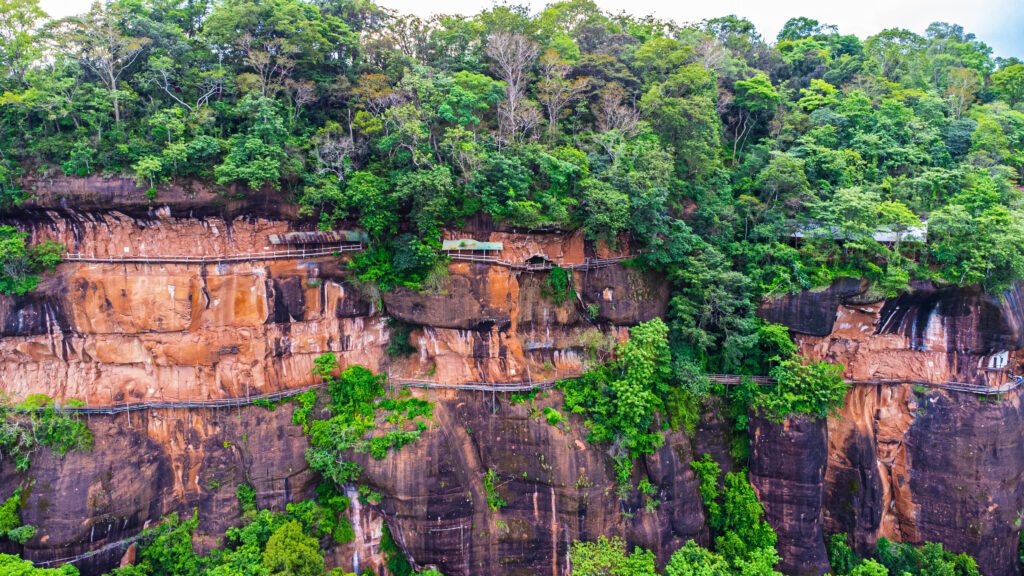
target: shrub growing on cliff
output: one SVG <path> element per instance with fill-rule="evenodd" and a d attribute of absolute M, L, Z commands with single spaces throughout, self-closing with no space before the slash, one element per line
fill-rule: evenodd
<path fill-rule="evenodd" d="M 559 306 L 565 303 L 570 296 L 570 288 L 571 278 L 569 272 L 565 269 L 555 265 L 548 273 L 543 290 L 543 294 L 555 304 Z"/>
<path fill-rule="evenodd" d="M 0 293 L 7 294 L 22 295 L 34 289 L 40 280 L 39 274 L 52 269 L 60 262 L 64 247 L 56 242 L 47 241 L 31 246 L 25 244 L 29 234 L 20 232 L 12 226 L 0 226 Z"/>
<path fill-rule="evenodd" d="M 69 563 L 56 568 L 36 568 L 32 562 L 27 560 L 23 560 L 17 556 L 6 554 L 0 554 L 0 574 L 12 576 L 79 576 L 79 570 Z"/>
<path fill-rule="evenodd" d="M 36 531 L 34 526 L 28 525 L 23 525 L 19 511 L 22 501 L 22 488 L 17 488 L 12 495 L 0 505 L 0 535 L 5 535 L 10 540 L 20 544 L 24 544 L 33 537 Z"/>
<path fill-rule="evenodd" d="M 483 484 L 489 508 L 493 511 L 498 511 L 503 507 L 507 506 L 507 502 L 498 494 L 496 484 L 498 478 L 497 473 L 489 467 L 483 479 Z"/>
<path fill-rule="evenodd" d="M 651 551 L 636 547 L 631 554 L 627 552 L 626 543 L 619 537 L 608 538 L 601 536 L 594 542 L 579 541 L 572 543 L 569 553 L 573 576 L 656 576 L 655 557 Z"/>
<path fill-rule="evenodd" d="M 652 453 L 665 441 L 661 433 L 650 431 L 657 411 L 664 408 L 666 399 L 680 391 L 670 386 L 671 361 L 667 338 L 669 329 L 659 318 L 635 326 L 630 331 L 630 339 L 617 347 L 617 358 L 605 366 L 589 371 L 576 380 L 562 381 L 566 410 L 585 416 L 589 442 L 613 444 L 630 458 Z"/>
<path fill-rule="evenodd" d="M 12 459 L 17 470 L 24 471 L 30 467 L 32 453 L 40 446 L 48 446 L 61 457 L 71 450 L 86 451 L 91 450 L 93 443 L 93 436 L 86 423 L 76 414 L 58 408 L 50 398 L 44 395 L 32 395 L 13 408 L 4 398 L 0 397 L 0 458 L 7 457 Z M 81 404 L 73 399 L 68 404 Z"/>
<path fill-rule="evenodd" d="M 746 476 L 746 472 L 726 474 L 723 486 L 719 486 L 720 466 L 706 453 L 700 460 L 691 461 L 690 466 L 698 476 L 700 493 L 705 505 L 707 521 L 712 530 L 715 551 L 739 568 L 737 562 L 768 563 L 769 568 L 779 561 L 775 549 L 777 535 L 764 519 L 764 511 Z"/>
<path fill-rule="evenodd" d="M 849 386 L 842 378 L 844 366 L 825 362 L 811 362 L 798 357 L 792 357 L 782 361 L 770 370 L 770 374 L 776 381 L 775 386 L 765 386 L 755 400 L 755 406 L 761 408 L 770 419 L 781 421 L 789 416 L 803 414 L 822 419 L 842 407 Z"/>

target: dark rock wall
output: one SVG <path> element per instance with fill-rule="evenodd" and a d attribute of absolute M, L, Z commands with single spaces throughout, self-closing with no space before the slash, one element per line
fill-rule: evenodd
<path fill-rule="evenodd" d="M 655 550 L 663 561 L 689 538 L 706 544 L 708 536 L 696 477 L 689 466 L 692 456 L 688 438 L 674 433 L 658 452 L 641 460 L 634 482 L 646 476 L 657 488 L 660 504 L 649 512 L 641 495 L 621 502 L 615 491 L 615 478 L 610 457 L 601 449 L 584 443 L 585 430 L 574 420 L 571 426 L 552 426 L 522 405 L 512 406 L 499 398 L 493 405 L 491 394 L 471 393 L 437 402 L 433 426 L 420 440 L 379 462 L 363 457 L 368 485 L 386 495 L 380 508 L 402 545 L 419 564 L 436 564 L 446 576 L 568 574 L 567 550 L 572 541 L 618 534 L 634 544 Z M 496 492 L 508 505 L 496 511 L 489 508 L 482 480 L 489 469 L 497 472 Z M 561 397 L 554 395 L 537 404 L 559 406 Z"/>
<path fill-rule="evenodd" d="M 984 399 L 961 393 L 929 392 L 921 398 L 921 409 L 905 440 L 914 467 L 910 479 L 910 489 L 917 507 L 915 527 L 921 541 L 938 541 L 957 552 L 967 552 L 976 558 L 984 575 L 1013 575 L 1019 573 L 1018 553 L 1020 515 L 1024 508 L 1024 418 L 1019 392 L 1006 399 Z"/>
<path fill-rule="evenodd" d="M 850 278 L 842 278 L 830 287 L 821 290 L 805 291 L 792 295 L 788 295 L 765 302 L 759 309 L 759 316 L 770 322 L 784 324 L 790 328 L 791 332 L 816 336 L 826 336 L 832 333 L 836 317 L 836 308 L 845 301 L 863 293 L 867 287 L 863 281 Z"/>
<path fill-rule="evenodd" d="M 823 489 L 828 451 L 826 420 L 806 417 L 797 417 L 780 424 L 758 417 L 752 417 L 750 423 L 751 448 L 750 459 L 750 480 L 765 510 L 767 520 L 779 536 L 777 548 L 783 560 L 777 568 L 785 573 L 800 576 L 817 576 L 831 571 L 824 543 L 822 525 L 822 509 Z"/>
<path fill-rule="evenodd" d="M 504 399 L 481 393 L 464 393 L 436 400 L 434 422 L 418 441 L 379 461 L 357 454 L 366 469 L 365 482 L 384 496 L 374 512 L 386 518 L 395 537 L 417 565 L 437 565 L 445 575 L 505 574 L 509 575 L 568 574 L 567 551 L 571 541 L 618 534 L 634 544 L 655 550 L 663 562 L 690 538 L 707 545 L 708 536 L 688 438 L 672 433 L 660 451 L 639 461 L 634 483 L 645 477 L 657 487 L 658 507 L 646 511 L 644 497 L 636 493 L 624 502 L 616 495 L 612 459 L 602 450 L 585 443 L 579 422 L 553 427 L 525 405 L 512 406 Z M 36 562 L 70 557 L 126 539 L 170 511 L 189 516 L 195 508 L 201 523 L 197 540 L 200 549 L 215 546 L 226 528 L 241 521 L 234 489 L 243 481 L 255 487 L 259 506 L 279 510 L 287 503 L 312 497 L 317 479 L 308 470 L 303 454 L 307 445 L 300 428 L 290 423 L 292 407 L 285 405 L 272 412 L 258 407 L 212 411 L 151 411 L 90 419 L 97 443 L 92 453 L 70 453 L 62 459 L 40 450 L 28 475 L 17 474 L 5 463 L 0 474 L 0 494 L 8 494 L 20 485 L 29 486 L 22 519 L 41 530 L 21 553 Z M 78 564 L 85 575 L 101 573 L 116 564 L 125 548 L 117 546 Z M 497 472 L 496 492 L 508 505 L 496 511 L 489 508 L 482 481 L 489 468 Z M 334 563 L 351 569 L 351 552 L 345 545 L 335 550 Z M 560 405 L 562 399 L 554 394 L 537 405 Z"/>
<path fill-rule="evenodd" d="M 259 506 L 280 511 L 287 502 L 307 499 L 314 494 L 316 480 L 307 468 L 304 455 L 307 444 L 300 428 L 291 424 L 291 407 L 285 406 L 272 412 L 258 407 L 239 410 L 145 411 L 115 416 L 93 416 L 87 421 L 95 437 L 95 448 L 89 453 L 70 452 L 62 460 L 46 449 L 38 450 L 27 474 L 16 473 L 8 462 L 0 466 L 0 494 L 8 495 L 18 486 L 26 486 L 27 497 L 21 512 L 23 522 L 38 527 L 37 535 L 21 551 L 25 558 L 40 562 L 72 557 L 136 535 L 146 525 L 173 511 L 189 517 L 195 507 L 200 518 L 199 548 L 214 546 L 227 527 L 240 523 L 240 512 L 234 489 L 243 481 L 255 487 Z M 125 548 L 114 546 L 110 550 L 76 563 L 84 574 L 98 574 L 115 566 Z"/>

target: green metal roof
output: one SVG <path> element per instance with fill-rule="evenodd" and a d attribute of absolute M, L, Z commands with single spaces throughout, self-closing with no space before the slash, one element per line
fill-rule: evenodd
<path fill-rule="evenodd" d="M 454 240 L 443 240 L 442 250 L 447 251 L 456 251 L 460 250 L 473 251 L 501 251 L 503 248 L 503 242 L 484 242 L 471 239 L 458 239 Z"/>

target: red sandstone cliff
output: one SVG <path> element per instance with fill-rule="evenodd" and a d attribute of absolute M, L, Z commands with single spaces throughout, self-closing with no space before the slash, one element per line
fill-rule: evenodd
<path fill-rule="evenodd" d="M 0 383 L 16 397 L 36 392 L 100 404 L 155 399 L 211 399 L 299 387 L 311 383 L 311 359 L 324 352 L 398 376 L 434 378 L 447 382 L 533 380 L 577 374 L 589 360 L 587 345 L 624 337 L 625 327 L 664 313 L 668 291 L 656 276 L 614 266 L 574 275 L 581 302 L 555 306 L 542 297 L 543 276 L 484 264 L 452 263 L 447 280 L 431 292 L 398 291 L 381 297 L 355 286 L 335 257 L 303 261 L 258 261 L 220 265 L 64 263 L 33 295 L 0 299 Z M 364 567 L 380 561 L 373 551 L 383 517 L 415 563 L 440 565 L 445 574 L 566 574 L 566 545 L 574 539 L 614 533 L 655 550 L 662 560 L 689 537 L 706 543 L 707 531 L 689 462 L 694 454 L 713 453 L 728 469 L 726 424 L 711 409 L 693 440 L 677 434 L 637 468 L 657 485 L 660 507 L 647 513 L 639 501 L 618 501 L 608 456 L 586 443 L 579 421 L 559 429 L 490 393 L 427 393 L 437 403 L 435 421 L 419 441 L 380 461 L 366 461 L 368 481 L 384 495 L 381 505 L 360 510 L 358 551 Z M 937 540 L 978 557 L 985 574 L 1016 574 L 1017 512 L 1024 508 L 1019 480 L 1024 471 L 1019 393 L 983 400 L 968 394 L 892 385 L 854 387 L 840 416 L 823 425 L 797 421 L 779 427 L 754 420 L 751 478 L 778 533 L 787 572 L 821 573 L 823 532 L 848 531 L 863 551 L 881 536 L 910 541 Z M 23 553 L 36 560 L 63 558 L 115 542 L 169 511 L 200 510 L 202 544 L 208 544 L 239 517 L 232 488 L 243 480 L 256 486 L 260 505 L 274 507 L 310 496 L 313 482 L 303 460 L 304 440 L 286 410 L 248 408 L 229 411 L 160 410 L 91 419 L 97 449 L 60 460 L 42 452 L 34 464 L 25 520 L 40 529 Z M 913 294 L 886 302 L 872 302 L 858 282 L 842 282 L 827 290 L 805 293 L 765 305 L 763 316 L 790 325 L 806 355 L 844 363 L 851 379 L 990 383 L 992 362 L 1018 362 L 1024 343 L 1020 288 L 1000 296 L 920 285 Z M 5 217 L 42 238 L 57 238 L 76 251 L 100 255 L 222 255 L 265 250 L 268 236 L 297 226 L 279 218 L 287 207 L 224 199 L 209 190 L 181 187 L 160 194 L 171 206 L 152 205 L 132 184 L 69 180 L 55 184 L 22 212 Z M 466 233 L 507 243 L 510 259 L 524 260 L 538 253 L 565 265 L 608 253 L 573 236 L 515 234 L 483 226 Z M 410 324 L 416 353 L 401 359 L 387 357 L 388 315 Z M 507 508 L 492 513 L 480 493 L 480 479 L 489 467 L 498 471 Z M 8 493 L 23 479 L 4 464 L 0 469 L 0 493 Z M 112 565 L 120 553 L 116 550 L 89 559 L 86 574 Z M 352 568 L 352 545 L 336 549 L 332 563 Z M 557 406 L 557 391 L 543 402 Z"/>

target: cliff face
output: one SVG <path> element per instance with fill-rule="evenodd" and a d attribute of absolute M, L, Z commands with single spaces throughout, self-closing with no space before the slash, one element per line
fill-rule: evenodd
<path fill-rule="evenodd" d="M 212 399 L 298 388 L 312 383 L 312 359 L 330 350 L 345 364 L 361 364 L 393 376 L 451 383 L 534 381 L 578 375 L 601 350 L 626 337 L 629 326 L 665 313 L 669 292 L 658 276 L 617 265 L 572 273 L 577 296 L 558 306 L 547 296 L 546 275 L 483 263 L 453 262 L 431 290 L 378 293 L 354 285 L 341 260 L 328 257 L 302 260 L 255 260 L 226 264 L 142 264 L 64 263 L 30 296 L 0 298 L 0 383 L 15 399 L 33 393 L 82 398 L 91 404 Z M 353 508 L 358 542 L 331 550 L 331 565 L 381 569 L 377 546 L 383 520 L 416 565 L 437 565 L 446 574 L 568 574 L 566 552 L 571 540 L 615 533 L 655 551 L 662 560 L 690 537 L 707 544 L 708 535 L 690 459 L 709 452 L 728 470 L 729 426 L 711 406 L 693 439 L 671 433 L 662 449 L 637 465 L 635 483 L 646 476 L 657 487 L 657 507 L 638 493 L 620 502 L 609 455 L 587 443 L 579 420 L 553 427 L 528 407 L 485 392 L 417 391 L 436 403 L 433 423 L 418 441 L 380 461 L 364 460 L 367 483 L 384 496 L 380 505 Z M 936 540 L 977 557 L 985 574 L 1016 574 L 1017 514 L 1023 507 L 1020 391 L 984 400 L 970 394 L 888 383 L 854 386 L 840 415 L 824 423 L 800 419 L 781 424 L 752 420 L 751 480 L 776 531 L 787 574 L 819 574 L 827 571 L 823 535 L 846 530 L 863 552 L 882 536 L 913 542 Z M 116 543 L 166 512 L 199 513 L 201 546 L 211 546 L 226 527 L 239 520 L 233 487 L 244 480 L 256 487 L 261 506 L 275 508 L 311 496 L 314 481 L 304 462 L 305 439 L 290 421 L 290 408 L 150 411 L 90 418 L 97 448 L 59 460 L 42 450 L 34 461 L 24 519 L 41 530 L 23 552 L 38 561 L 65 558 Z M 1024 358 L 1024 309 L 1020 287 L 998 298 L 975 291 L 916 286 L 915 293 L 885 302 L 869 297 L 859 281 L 843 281 L 832 287 L 767 303 L 761 315 L 790 325 L 804 354 L 845 364 L 848 378 L 863 381 L 995 384 Z M 48 183 L 34 204 L 0 219 L 67 245 L 70 251 L 99 256 L 217 256 L 270 251 L 267 236 L 304 226 L 281 218 L 290 209 L 262 200 L 233 200 L 189 184 L 159 192 L 169 205 L 152 206 L 139 188 L 125 182 L 68 180 Z M 624 254 L 584 242 L 580 235 L 505 232 L 484 221 L 472 221 L 466 230 L 447 236 L 504 242 L 503 259 L 517 265 L 539 257 L 565 266 Z M 384 352 L 397 331 L 387 317 L 401 321 L 414 353 L 392 358 Z M 116 563 L 122 548 L 114 546 L 80 564 L 88 575 Z M 509 505 L 491 511 L 481 479 L 494 469 L 498 494 Z M 27 480 L 0 462 L 0 495 Z M 534 407 L 561 406 L 555 390 Z"/>
<path fill-rule="evenodd" d="M 706 543 L 707 535 L 697 481 L 688 464 L 692 457 L 687 439 L 673 434 L 660 451 L 638 463 L 635 481 L 645 477 L 656 486 L 659 506 L 647 511 L 641 495 L 621 502 L 615 492 L 615 475 L 607 454 L 585 443 L 585 430 L 578 425 L 553 427 L 525 405 L 512 406 L 500 400 L 493 404 L 489 394 L 472 393 L 439 400 L 435 406 L 434 426 L 419 441 L 382 461 L 363 458 L 367 480 L 373 488 L 387 495 L 380 508 L 404 547 L 419 564 L 437 564 L 445 574 L 568 574 L 567 548 L 575 539 L 593 539 L 600 535 L 621 534 L 631 542 L 658 551 L 662 559 L 691 538 Z M 496 492 L 508 505 L 497 510 L 489 508 L 482 480 L 489 469 L 497 473 Z M 560 406 L 561 398 L 555 393 L 535 406 Z"/>
<path fill-rule="evenodd" d="M 783 560 L 777 568 L 785 573 L 801 576 L 816 576 L 831 572 L 822 530 L 822 504 L 827 454 L 826 421 L 804 417 L 797 417 L 780 424 L 755 416 L 750 423 L 751 448 L 750 459 L 750 480 L 765 510 L 767 522 L 775 528 L 779 538 L 777 548 Z"/>
<path fill-rule="evenodd" d="M 823 293 L 806 293 L 764 306 L 763 315 L 786 323 L 788 313 L 821 304 L 834 307 L 832 318 L 820 313 L 817 320 L 797 319 L 791 326 L 805 355 L 845 364 L 847 378 L 858 381 L 902 381 L 908 384 L 853 385 L 838 416 L 828 419 L 827 448 L 822 515 L 826 532 L 848 532 L 859 550 L 868 551 L 880 537 L 910 542 L 939 541 L 952 550 L 974 555 L 984 574 L 1017 574 L 1018 512 L 1023 508 L 1020 480 L 1024 472 L 1020 388 L 1004 395 L 987 397 L 911 384 L 958 382 L 985 385 L 1004 384 L 1008 372 L 991 369 L 1007 366 L 1019 374 L 1022 355 L 1022 314 L 1020 285 L 998 297 L 970 289 L 940 289 L 921 284 L 911 293 L 889 301 L 868 303 L 865 295 L 842 283 Z M 780 535 L 799 526 L 794 518 L 775 518 Z M 796 485 L 810 485 L 818 476 L 808 470 Z M 822 443 L 816 438 L 802 448 L 809 452 Z M 771 520 L 771 496 L 765 496 Z M 804 506 L 805 513 L 813 515 L 812 506 Z M 809 459 L 816 461 L 825 455 L 816 454 Z"/>
<path fill-rule="evenodd" d="M 86 574 L 100 574 L 117 565 L 128 544 L 119 544 L 171 511 L 188 518 L 195 510 L 200 520 L 195 545 L 200 551 L 219 545 L 226 529 L 241 523 L 241 512 L 235 493 L 238 484 L 247 483 L 255 489 L 258 507 L 282 512 L 287 503 L 313 498 L 318 480 L 308 469 L 304 454 L 308 445 L 300 427 L 291 424 L 291 407 L 285 406 L 273 411 L 254 407 L 218 410 L 149 410 L 114 416 L 94 416 L 88 420 L 95 437 L 95 449 L 89 453 L 71 453 L 60 459 L 44 450 L 37 453 L 30 469 L 26 503 L 21 511 L 23 521 L 38 528 L 38 534 L 19 552 L 33 562 L 49 562 L 87 555 L 74 563 Z M 379 572 L 384 563 L 378 548 L 383 517 L 357 504 L 350 512 L 356 532 L 357 540 L 328 550 L 328 563 L 351 569 L 358 563 Z M 8 494 L 26 480 L 6 465 L 0 473 L 0 492 Z"/>
<path fill-rule="evenodd" d="M 590 358 L 626 336 L 628 326 L 663 314 L 668 294 L 656 276 L 613 266 L 574 275 L 579 298 L 554 306 L 546 296 L 545 276 L 487 264 L 451 263 L 448 276 L 429 292 L 400 291 L 382 296 L 356 287 L 336 257 L 197 264 L 64 262 L 29 296 L 0 298 L 0 378 L 14 399 L 40 392 L 59 399 L 77 397 L 92 405 L 229 398 L 311 385 L 313 358 L 334 351 L 343 365 L 360 364 L 392 375 L 445 382 L 538 380 L 580 374 Z M 381 507 L 353 506 L 358 542 L 336 548 L 332 565 L 382 569 L 377 545 L 384 516 L 418 565 L 438 563 L 450 574 L 475 574 L 473 567 L 499 565 L 511 573 L 531 573 L 538 567 L 564 574 L 568 542 L 618 531 L 657 550 L 672 550 L 688 538 L 707 539 L 686 439 L 678 439 L 643 466 L 663 501 L 657 512 L 643 512 L 643 502 L 619 502 L 608 457 L 585 444 L 581 428 L 557 429 L 498 399 L 464 394 L 438 398 L 435 425 L 420 441 L 381 462 L 366 462 L 369 480 L 385 495 Z M 290 409 L 243 408 L 231 410 L 150 410 L 88 420 L 96 438 L 96 450 L 59 459 L 41 451 L 34 461 L 24 518 L 40 531 L 22 552 L 35 561 L 59 560 L 97 549 L 103 552 L 77 563 L 87 573 L 98 573 L 117 561 L 124 548 L 116 544 L 171 510 L 188 515 L 195 507 L 201 520 L 197 544 L 206 547 L 239 518 L 233 487 L 244 481 L 256 487 L 261 506 L 281 509 L 285 503 L 310 497 L 314 483 L 304 461 L 305 439 L 289 419 Z M 287 222 L 255 216 L 232 217 L 225 211 L 188 217 L 194 198 L 181 188 L 171 207 L 145 208 L 133 186 L 107 182 L 84 201 L 89 206 L 113 203 L 126 211 L 78 212 L 61 207 L 93 189 L 70 180 L 6 221 L 30 232 L 34 240 L 55 239 L 74 253 L 98 257 L 228 256 L 273 251 L 266 237 L 293 229 Z M 565 265 L 615 254 L 583 242 L 582 236 L 536 235 L 483 231 L 483 235 L 511 246 L 505 257 L 518 261 L 538 256 Z M 499 489 L 510 504 L 498 514 L 466 494 L 480 495 L 482 477 L 492 466 L 504 479 Z M 384 353 L 392 335 L 388 315 L 409 325 L 414 354 L 393 358 Z M 0 493 L 9 493 L 26 479 L 3 464 Z M 435 535 L 438 518 L 452 528 L 443 539 Z M 465 539 L 451 541 L 457 526 Z"/>
<path fill-rule="evenodd" d="M 95 405 L 150 399 L 183 400 L 241 396 L 311 385 L 312 359 L 325 352 L 335 352 L 344 364 L 359 364 L 400 377 L 434 378 L 443 382 L 536 380 L 579 374 L 588 355 L 584 342 L 599 348 L 626 336 L 624 327 L 663 314 L 667 294 L 656 277 L 615 266 L 576 274 L 582 298 L 556 306 L 543 296 L 545 276 L 484 264 L 452 263 L 449 274 L 433 292 L 400 291 L 383 295 L 384 312 L 375 293 L 358 291 L 336 257 L 201 264 L 151 263 L 120 264 L 65 262 L 31 295 L 0 300 L 0 373 L 14 397 L 41 392 L 58 398 L 77 397 Z M 146 220 L 117 213 L 39 213 L 11 219 L 30 231 L 34 240 L 53 239 L 64 243 L 70 252 L 99 257 L 224 256 L 273 252 L 267 236 L 290 230 L 285 222 L 253 218 L 176 218 L 165 208 Z M 389 361 L 383 353 L 389 339 L 385 313 L 414 326 L 410 341 L 419 351 L 413 359 Z M 584 243 L 579 236 L 532 245 L 530 253 L 547 253 L 554 261 L 583 261 Z M 584 305 L 593 305 L 596 315 L 580 312 Z"/>

